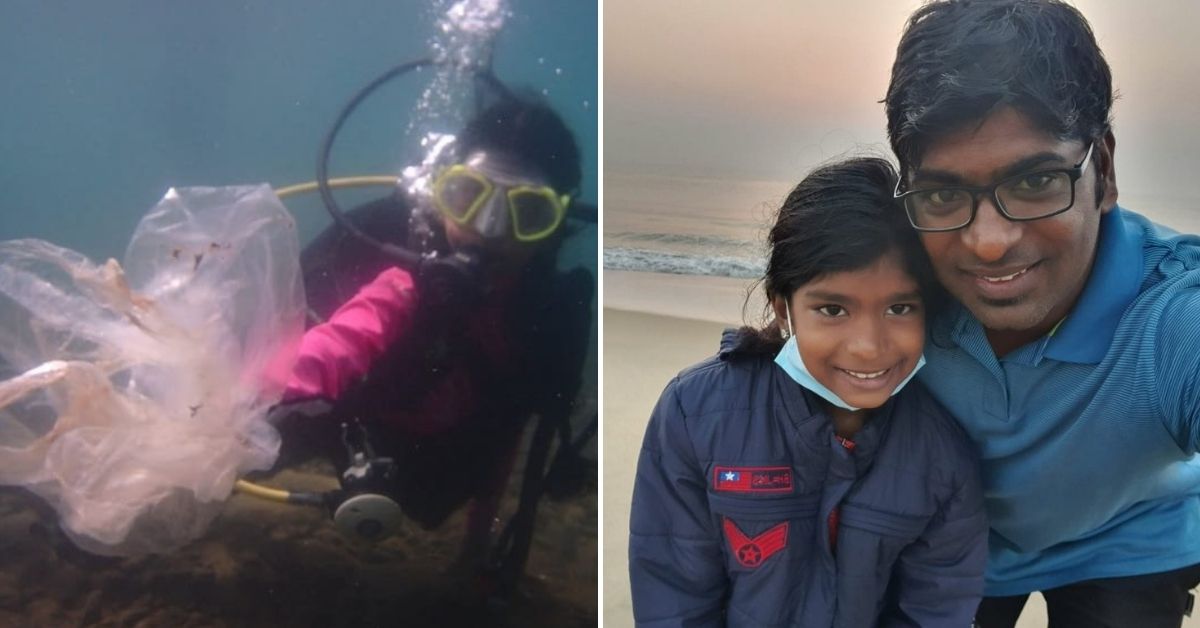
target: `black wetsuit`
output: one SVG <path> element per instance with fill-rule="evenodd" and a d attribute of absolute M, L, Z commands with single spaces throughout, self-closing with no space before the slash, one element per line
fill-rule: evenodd
<path fill-rule="evenodd" d="M 350 389 L 335 405 L 331 419 L 309 419 L 305 431 L 323 443 L 341 469 L 347 458 L 338 431 L 342 421 L 358 419 L 366 426 L 377 455 L 394 458 L 399 468 L 390 491 L 410 518 L 429 528 L 438 525 L 467 500 L 502 491 L 507 472 L 526 420 L 535 415 L 566 423 L 578 393 L 590 336 L 590 309 L 595 289 L 594 279 L 584 268 L 562 273 L 555 268 L 557 247 L 551 244 L 533 256 L 516 282 L 501 296 L 484 285 L 481 298 L 469 304 L 442 305 L 433 290 L 446 290 L 448 286 L 424 285 L 417 276 L 418 310 L 412 329 L 403 331 L 370 370 L 364 381 Z M 304 251 L 301 258 L 309 308 L 323 320 L 394 261 L 335 225 L 318 236 Z M 447 250 L 440 228 L 411 218 L 411 209 L 402 197 L 392 196 L 360 207 L 347 214 L 354 224 L 372 237 L 418 250 Z M 439 417 L 423 417 L 417 426 L 411 419 L 452 376 L 469 382 L 475 403 L 470 415 L 443 422 Z M 464 330 L 481 325 L 508 347 L 499 361 Z M 481 312 L 491 313 L 486 322 L 477 320 Z"/>

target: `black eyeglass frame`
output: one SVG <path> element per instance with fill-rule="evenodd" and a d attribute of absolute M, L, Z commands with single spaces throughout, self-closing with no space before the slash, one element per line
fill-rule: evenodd
<path fill-rule="evenodd" d="M 948 186 L 899 192 L 904 178 L 898 180 L 893 195 L 894 200 L 900 204 L 913 228 L 923 232 L 948 232 L 965 228 L 973 222 L 977 214 L 980 195 L 987 193 L 991 196 L 993 204 L 1002 216 L 1008 220 L 1016 222 L 1028 222 L 1051 217 L 1065 212 L 1073 208 L 1076 198 L 1075 186 L 1086 170 L 1091 158 L 1095 144 L 1094 140 L 1079 163 L 1070 168 L 1065 168 L 1042 170 L 1033 170 L 1006 177 L 988 186 L 977 187 L 971 186 Z M 1064 208 L 1033 217 L 1019 217 L 1009 214 L 997 192 L 999 188 L 1007 183 L 1029 176 L 1043 174 L 1047 175 L 1065 173 L 1070 179 L 1071 200 Z M 907 200 L 914 195 L 942 191 L 960 191 L 970 194 L 972 198 L 971 211 L 965 222 L 958 226 L 930 228 L 917 225 Z"/>

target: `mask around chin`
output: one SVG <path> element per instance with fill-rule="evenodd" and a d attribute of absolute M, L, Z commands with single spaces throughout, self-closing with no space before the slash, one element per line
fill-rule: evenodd
<path fill-rule="evenodd" d="M 775 363 L 783 369 L 795 382 L 837 407 L 852 411 L 856 411 L 862 409 L 849 405 L 830 389 L 818 381 L 807 368 L 800 356 L 795 336 L 791 334 L 775 358 Z"/>
<path fill-rule="evenodd" d="M 805 365 L 800 355 L 794 334 L 788 339 L 775 358 L 775 363 L 781 367 L 795 382 L 837 407 L 852 411 L 863 409 L 851 405 L 841 399 L 838 395 L 818 381 L 811 373 Z M 900 392 L 926 363 L 925 358 L 922 354 L 916 365 L 904 379 L 895 387 L 889 396 L 894 396 Z"/>

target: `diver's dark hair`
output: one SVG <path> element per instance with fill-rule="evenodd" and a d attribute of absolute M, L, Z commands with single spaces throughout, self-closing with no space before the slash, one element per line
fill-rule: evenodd
<path fill-rule="evenodd" d="M 549 178 L 551 186 L 560 193 L 573 193 L 579 188 L 581 177 L 580 153 L 573 135 L 559 115 L 546 104 L 515 96 L 502 99 L 484 109 L 466 124 L 458 138 L 459 151 L 464 155 L 475 150 L 494 150 L 506 153 L 537 168 Z"/>
<path fill-rule="evenodd" d="M 885 101 L 890 142 L 905 171 L 919 162 L 931 141 L 974 122 L 981 122 L 999 107 L 1012 106 L 1030 118 L 1041 129 L 1061 139 L 1096 140 L 1110 129 L 1113 97 L 1111 73 L 1086 19 L 1073 7 L 1058 0 L 938 0 L 921 7 L 910 17 L 898 48 Z"/>
<path fill-rule="evenodd" d="M 811 173 L 793 188 L 783 203 L 768 235 L 769 257 L 762 283 L 766 294 L 768 313 L 775 297 L 788 298 L 803 285 L 829 274 L 866 268 L 887 254 L 898 252 L 906 270 L 917 282 L 929 307 L 937 292 L 927 257 L 915 232 L 892 197 L 898 176 L 889 161 L 878 158 L 856 158 L 822 166 Z M 778 352 L 783 343 L 778 324 L 770 322 L 760 329 L 743 328 L 739 350 L 757 354 Z"/>

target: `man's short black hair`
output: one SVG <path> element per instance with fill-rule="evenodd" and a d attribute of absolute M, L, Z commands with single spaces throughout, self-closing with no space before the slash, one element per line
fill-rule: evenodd
<path fill-rule="evenodd" d="M 493 150 L 505 153 L 539 169 L 549 180 L 551 186 L 560 193 L 573 193 L 578 190 L 581 178 L 580 154 L 574 137 L 560 116 L 553 109 L 542 103 L 514 96 L 505 98 L 487 107 L 469 121 L 457 138 L 460 153 L 464 155 L 477 150 Z"/>
<path fill-rule="evenodd" d="M 917 164 L 931 141 L 982 120 L 1001 107 L 1012 106 L 1030 118 L 1039 128 L 1061 139 L 1097 139 L 1109 130 L 1113 95 L 1111 73 L 1086 19 L 1073 7 L 1058 0 L 942 0 L 929 3 L 913 13 L 899 44 L 886 100 L 889 139 L 904 171 Z"/>

